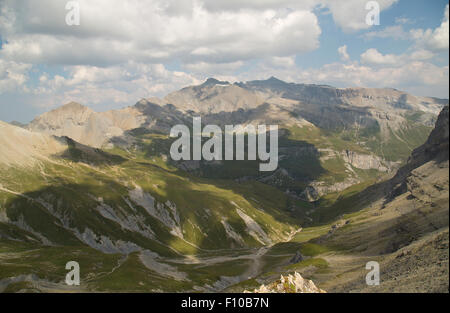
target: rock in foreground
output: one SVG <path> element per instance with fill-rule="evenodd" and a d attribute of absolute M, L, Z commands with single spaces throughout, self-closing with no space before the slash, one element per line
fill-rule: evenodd
<path fill-rule="evenodd" d="M 257 289 L 253 291 L 245 291 L 245 293 L 325 293 L 327 292 L 319 288 L 315 285 L 313 281 L 309 280 L 303 278 L 299 273 L 295 272 L 294 275 L 283 276 L 283 274 L 280 279 L 268 285 L 262 285 Z"/>

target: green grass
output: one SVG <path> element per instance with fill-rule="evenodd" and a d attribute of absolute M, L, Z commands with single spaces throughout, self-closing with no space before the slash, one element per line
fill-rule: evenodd
<path fill-rule="evenodd" d="M 239 183 L 229 180 L 213 180 L 194 176 L 167 165 L 158 164 L 162 159 L 155 160 L 145 155 L 146 152 L 128 152 L 115 148 L 100 156 L 116 155 L 123 161 L 120 163 L 108 162 L 86 165 L 89 160 L 65 160 L 58 163 L 43 162 L 33 169 L 11 168 L 7 171 L 2 172 L 2 186 L 39 201 L 35 201 L 5 192 L 0 192 L 0 210 L 5 210 L 12 221 L 22 220 L 34 230 L 42 234 L 52 242 L 66 246 L 79 246 L 81 242 L 66 227 L 83 232 L 88 228 L 115 241 L 120 240 L 133 243 L 167 257 L 180 257 L 175 252 L 182 254 L 203 254 L 220 249 L 236 248 L 236 243 L 226 235 L 221 220 L 225 218 L 235 231 L 242 235 L 246 247 L 257 247 L 262 245 L 248 234 L 246 225 L 236 212 L 236 205 L 259 224 L 264 231 L 275 241 L 283 239 L 293 230 L 300 227 L 292 211 L 301 211 L 310 205 L 301 201 L 293 201 L 281 191 L 273 187 L 254 181 Z M 166 227 L 158 220 L 146 213 L 145 209 L 136 204 L 131 208 L 125 200 L 129 199 L 128 190 L 133 189 L 136 184 L 140 186 L 160 203 L 164 203 L 168 200 L 176 204 L 185 240 L 172 235 Z M 145 237 L 138 233 L 125 229 L 115 222 L 100 215 L 96 208 L 99 204 L 100 196 L 104 203 L 112 207 L 118 216 L 126 217 L 132 215 L 143 216 L 146 224 L 157 234 L 157 241 Z M 0 224 L 0 233 L 12 235 L 24 240 L 28 237 L 35 241 L 40 240 L 36 236 L 8 224 Z M 143 140 L 165 140 L 159 136 L 147 134 Z M 70 224 L 63 226 L 60 219 L 67 216 Z M 45 201 L 53 208 L 49 211 L 40 201 Z"/>
<path fill-rule="evenodd" d="M 19 243 L 10 241 L 0 240 L 0 279 L 22 275 L 28 275 L 33 274 L 41 279 L 45 279 L 56 283 L 63 282 L 67 273 L 65 266 L 68 261 L 77 261 L 80 265 L 81 281 L 87 280 L 90 273 L 97 273 L 111 270 L 117 263 L 121 256 L 119 255 L 107 255 L 88 247 L 83 246 L 75 247 L 50 247 L 38 246 L 34 244 Z"/>
<path fill-rule="evenodd" d="M 397 131 L 389 130 L 389 136 L 383 139 L 380 135 L 374 136 L 368 141 L 367 146 L 378 155 L 389 161 L 396 161 L 405 162 L 410 155 L 413 149 L 414 149 L 425 143 L 432 129 L 419 123 L 408 122 L 405 127 Z"/>
<path fill-rule="evenodd" d="M 331 251 L 330 249 L 325 246 L 312 243 L 305 243 L 301 245 L 300 251 L 304 256 L 308 256 L 312 257 Z"/>
<path fill-rule="evenodd" d="M 321 199 L 318 205 L 319 206 L 312 216 L 316 224 L 326 224 L 344 214 L 352 213 L 361 210 L 367 203 L 367 197 L 362 194 L 365 189 L 373 184 L 375 181 L 369 178 L 367 181 L 350 187 L 341 192 L 328 194 Z"/>
<path fill-rule="evenodd" d="M 286 266 L 283 270 L 287 272 L 290 272 L 303 269 L 306 267 L 313 266 L 319 269 L 325 269 L 329 266 L 327 261 L 321 258 L 312 258 L 303 261 L 296 264 L 293 264 Z"/>
<path fill-rule="evenodd" d="M 137 253 L 130 254 L 126 261 L 118 268 L 114 272 L 94 280 L 90 284 L 93 289 L 97 291 L 124 292 L 124 291 L 133 292 L 158 292 L 156 291 L 174 292 L 182 290 L 189 290 L 192 286 L 189 282 L 179 281 L 173 279 L 162 275 L 156 272 L 150 270 L 143 265 L 140 261 Z"/>
<path fill-rule="evenodd" d="M 9 293 L 28 292 L 38 292 L 38 290 L 34 287 L 32 283 L 25 281 L 22 282 L 12 283 L 7 286 L 4 290 L 3 293 Z"/>
<path fill-rule="evenodd" d="M 246 280 L 234 285 L 225 290 L 225 292 L 243 292 L 244 290 L 251 291 L 260 287 L 261 284 L 255 279 L 248 279 L 250 280 Z"/>
<path fill-rule="evenodd" d="M 188 273 L 188 278 L 197 284 L 212 284 L 217 281 L 221 279 L 221 277 L 233 277 L 241 275 L 253 265 L 253 261 L 242 259 L 230 261 L 209 265 L 204 265 L 200 264 L 196 265 L 180 264 L 176 264 L 178 270 Z M 167 264 L 175 265 L 175 263 L 169 263 Z"/>
<path fill-rule="evenodd" d="M 334 132 L 326 131 L 316 127 L 288 127 L 289 135 L 288 139 L 303 142 L 313 145 L 317 148 L 332 148 L 337 151 L 350 150 L 357 152 L 364 153 L 368 152 L 365 148 L 353 142 L 344 140 L 340 132 Z"/>

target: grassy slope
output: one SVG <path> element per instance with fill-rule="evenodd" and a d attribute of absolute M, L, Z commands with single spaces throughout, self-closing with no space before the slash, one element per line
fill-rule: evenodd
<path fill-rule="evenodd" d="M 72 150 L 71 159 L 60 162 L 42 162 L 35 168 L 10 168 L 1 170 L 2 188 L 18 193 L 18 195 L 0 190 L 0 213 L 6 214 L 12 223 L 23 221 L 30 227 L 27 231 L 9 223 L 0 222 L 0 233 L 3 237 L 23 240 L 23 255 L 22 248 L 5 239 L 0 240 L 3 249 L 0 259 L 3 277 L 34 273 L 41 279 L 60 282 L 66 271 L 61 265 L 71 259 L 80 260 L 79 255 L 86 255 L 86 265 L 81 264 L 86 274 L 99 272 L 92 263 L 97 259 L 111 263 L 99 265 L 106 273 L 118 261 L 119 255 L 103 254 L 81 243 L 66 227 L 82 232 L 87 228 L 112 239 L 133 242 L 164 257 L 175 258 L 188 254 L 205 255 L 223 255 L 236 250 L 236 242 L 226 236 L 221 220 L 225 219 L 242 237 L 247 247 L 257 247 L 262 245 L 247 233 L 246 225 L 236 212 L 237 207 L 254 219 L 274 241 L 281 240 L 298 226 L 287 206 L 293 206 L 286 196 L 275 188 L 256 182 L 238 183 L 227 180 L 212 180 L 193 177 L 170 166 L 161 159 L 118 150 L 108 152 L 121 160 L 119 164 L 104 159 L 92 166 L 74 161 L 73 156 L 87 158 Z M 141 215 L 146 217 L 145 222 L 157 235 L 154 241 L 137 233 L 125 229 L 115 222 L 102 217 L 96 209 L 100 200 L 124 216 L 135 214 L 127 204 L 128 192 L 137 184 L 162 204 L 169 200 L 177 205 L 185 240 L 172 235 L 160 221 L 146 214 L 143 208 L 135 206 Z M 184 282 L 178 283 L 146 269 L 133 253 L 119 268 L 119 270 L 94 280 L 89 288 L 96 290 L 125 290 L 140 291 L 153 289 L 157 286 L 166 291 L 190 290 L 194 284 Z M 230 264 L 218 264 L 207 267 L 182 266 L 190 273 L 189 277 L 211 285 L 218 277 L 241 273 L 249 266 L 233 267 L 236 272 L 230 273 Z M 58 247 L 47 247 L 37 243 L 42 239 L 38 232 Z M 69 217 L 70 225 L 64 225 L 55 215 Z M 26 287 L 26 283 L 21 282 L 11 286 L 12 289 Z M 134 277 L 141 277 L 142 283 L 136 287 Z M 56 258 L 55 251 L 63 251 L 60 256 Z M 52 207 L 50 211 L 45 207 L 44 202 Z M 122 277 L 130 278 L 121 283 Z M 27 253 L 35 250 L 37 255 Z M 20 257 L 23 262 L 17 262 Z"/>
<path fill-rule="evenodd" d="M 59 164 L 48 162 L 33 170 L 9 169 L 2 171 L 2 186 L 34 198 L 41 198 L 50 203 L 62 214 L 70 214 L 72 226 L 81 231 L 87 227 L 111 238 L 134 242 L 163 256 L 178 257 L 177 253 L 204 255 L 227 255 L 236 244 L 225 233 L 220 221 L 225 218 L 235 231 L 241 234 L 247 246 L 254 247 L 261 245 L 246 233 L 244 223 L 236 213 L 234 203 L 255 220 L 273 239 L 279 240 L 300 223 L 291 216 L 304 217 L 303 212 L 312 209 L 311 205 L 298 201 L 294 201 L 275 188 L 256 182 L 237 183 L 228 179 L 217 179 L 200 178 L 181 172 L 167 162 L 164 156 L 171 144 L 164 135 L 145 134 L 139 137 L 143 149 L 131 153 L 117 148 L 104 153 L 89 155 L 72 146 L 68 152 L 67 161 Z M 109 273 L 120 262 L 120 256 L 103 254 L 84 245 L 62 226 L 58 225 L 59 221 L 40 204 L 0 190 L 0 211 L 6 211 L 9 218 L 15 220 L 22 216 L 28 225 L 42 233 L 53 242 L 66 247 L 36 247 L 38 236 L 10 224 L 0 223 L 0 234 L 23 240 L 23 246 L 4 240 L 0 241 L 2 250 L 0 278 L 21 273 L 35 273 L 42 278 L 58 282 L 66 271 L 61 266 L 67 260 L 74 257 L 83 261 L 87 275 L 98 272 L 98 267 L 105 271 L 105 276 L 92 277 L 89 288 L 95 290 L 124 290 L 136 291 L 161 290 L 168 291 L 191 290 L 195 284 L 184 282 L 176 282 L 145 268 L 135 254 L 131 254 L 117 269 Z M 328 262 L 320 256 L 331 251 L 340 251 L 338 246 L 329 247 L 315 244 L 314 240 L 327 233 L 332 224 L 327 222 L 345 213 L 358 211 L 363 205 L 358 197 L 358 192 L 368 186 L 378 174 L 370 171 L 358 171 L 365 182 L 339 193 L 329 195 L 322 199 L 312 216 L 324 225 L 304 229 L 288 244 L 275 244 L 263 258 L 263 277 L 268 278 L 275 273 L 314 268 L 326 273 Z M 158 235 L 157 240 L 150 240 L 138 234 L 122 229 L 118 224 L 104 219 L 94 209 L 98 204 L 95 198 L 102 197 L 104 202 L 118 209 L 124 214 L 132 213 L 124 200 L 135 184 L 139 185 L 159 202 L 171 201 L 175 203 L 180 213 L 185 238 L 190 244 L 172 235 L 158 220 L 147 215 L 146 222 Z M 331 148 L 337 151 L 348 149 L 361 153 L 372 151 L 390 160 L 403 159 L 412 149 L 424 141 L 428 130 L 411 127 L 382 143 L 376 132 L 367 132 L 367 146 L 355 144 L 351 133 L 343 132 L 338 134 L 328 133 L 312 128 L 291 128 L 288 140 L 307 143 L 318 148 Z M 341 181 L 345 178 L 345 167 L 342 160 L 337 159 L 319 163 L 314 159 L 303 161 L 303 167 L 289 157 L 281 165 L 299 174 L 315 175 L 318 171 L 322 173 L 318 178 L 331 183 Z M 178 265 L 177 268 L 187 272 L 190 279 L 203 284 L 211 284 L 222 276 L 237 275 L 248 268 L 249 264 L 237 264 L 220 263 L 202 268 L 190 265 Z M 255 170 L 253 163 L 243 169 L 242 164 L 231 162 L 225 164 L 225 178 L 250 174 Z M 296 265 L 288 265 L 288 261 L 299 249 L 308 259 Z M 18 283 L 11 286 L 11 290 L 30 287 L 25 283 Z M 256 285 L 257 281 L 253 279 L 239 285 Z M 88 161 L 96 166 L 87 166 L 77 161 Z M 341 218 L 357 218 L 358 212 Z M 142 214 L 145 209 L 137 207 Z M 230 273 L 230 266 L 236 269 Z M 64 251 L 59 256 L 56 251 Z"/>

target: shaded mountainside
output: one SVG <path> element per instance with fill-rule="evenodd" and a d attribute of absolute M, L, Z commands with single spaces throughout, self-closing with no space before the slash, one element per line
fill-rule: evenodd
<path fill-rule="evenodd" d="M 425 144 L 414 150 L 408 162 L 388 181 L 374 185 L 363 191 L 345 196 L 329 207 L 318 207 L 313 217 L 322 217 L 316 226 L 305 228 L 293 238 L 291 242 L 278 244 L 271 248 L 266 255 L 278 260 L 277 266 L 271 267 L 271 272 L 260 275 L 256 280 L 246 281 L 228 290 L 234 291 L 271 286 L 281 286 L 279 281 L 274 282 L 281 274 L 285 276 L 299 274 L 307 279 L 312 279 L 318 287 L 329 292 L 449 292 L 449 159 L 448 155 L 449 135 L 449 122 L 448 107 L 445 107 L 440 114 L 435 127 Z M 377 261 L 380 265 L 380 286 L 370 286 L 366 285 L 366 262 Z M 281 257 L 286 252 L 295 253 L 295 257 L 289 258 Z"/>
<path fill-rule="evenodd" d="M 436 123 L 436 125 L 425 144 L 414 150 L 406 165 L 399 170 L 396 175 L 391 181 L 391 185 L 396 185 L 403 182 L 407 176 L 411 174 L 412 171 L 428 162 L 433 161 L 437 163 L 448 161 L 449 157 L 449 108 L 447 105 L 441 112 Z"/>
<path fill-rule="evenodd" d="M 320 283 L 321 288 L 334 292 L 392 292 L 448 292 L 449 258 L 449 235 L 448 231 L 449 219 L 449 114 L 447 105 L 440 114 L 436 126 L 425 144 L 415 149 L 406 165 L 400 169 L 391 180 L 371 187 L 351 199 L 343 200 L 343 205 L 336 205 L 332 208 L 355 212 L 340 217 L 346 223 L 338 223 L 325 235 L 317 237 L 314 242 L 335 249 L 339 253 L 331 253 L 324 257 L 332 269 L 333 275 L 317 274 L 316 278 Z M 370 287 L 365 284 L 365 276 L 364 263 L 372 260 L 379 261 L 381 270 L 381 286 Z M 352 202 L 356 209 L 350 210 L 344 206 Z"/>

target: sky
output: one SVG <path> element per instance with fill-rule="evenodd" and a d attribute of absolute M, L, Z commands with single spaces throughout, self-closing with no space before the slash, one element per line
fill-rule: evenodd
<path fill-rule="evenodd" d="M 231 82 L 264 79 L 274 76 L 287 82 L 325 84 L 341 88 L 350 87 L 395 88 L 418 96 L 449 97 L 449 8 L 447 0 L 240 0 L 113 0 L 0 0 L 0 120 L 28 122 L 37 115 L 74 100 L 99 112 L 133 105 L 142 98 L 161 97 L 186 86 L 200 84 L 210 76 Z"/>

